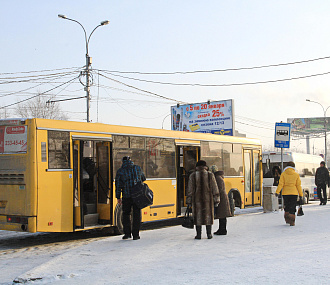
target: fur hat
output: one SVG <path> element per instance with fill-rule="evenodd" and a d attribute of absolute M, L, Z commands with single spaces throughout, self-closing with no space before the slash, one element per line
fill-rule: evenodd
<path fill-rule="evenodd" d="M 204 160 L 200 160 L 196 163 L 196 167 L 201 166 L 207 166 L 206 162 Z"/>
<path fill-rule="evenodd" d="M 214 173 L 218 171 L 218 167 L 216 165 L 212 165 L 210 168 L 210 170 L 213 174 Z"/>

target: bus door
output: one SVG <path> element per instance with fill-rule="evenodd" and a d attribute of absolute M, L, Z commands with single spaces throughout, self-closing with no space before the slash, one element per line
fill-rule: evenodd
<path fill-rule="evenodd" d="M 200 149 L 199 142 L 194 144 L 190 145 L 186 142 L 184 143 L 180 143 L 176 142 L 177 164 L 177 212 L 178 214 L 182 213 L 181 208 L 186 206 L 186 193 L 188 185 L 189 176 L 195 169 L 196 163 L 200 156 Z"/>
<path fill-rule="evenodd" d="M 112 185 L 111 180 L 112 182 L 110 167 L 110 142 L 99 142 L 96 144 L 97 150 L 97 211 L 99 215 L 99 223 L 104 224 L 110 224 L 112 221 L 113 206 L 112 199 Z"/>
<path fill-rule="evenodd" d="M 75 217 L 74 221 L 75 229 L 82 229 L 88 227 L 96 227 L 105 224 L 110 224 L 111 220 L 111 207 L 112 203 L 110 203 L 111 197 L 110 156 L 110 141 L 73 140 L 73 153 L 74 199 L 74 211 Z"/>
<path fill-rule="evenodd" d="M 260 164 L 260 150 L 254 149 L 244 149 L 244 184 L 245 196 L 244 198 L 245 206 L 248 206 L 261 204 L 261 193 Z"/>

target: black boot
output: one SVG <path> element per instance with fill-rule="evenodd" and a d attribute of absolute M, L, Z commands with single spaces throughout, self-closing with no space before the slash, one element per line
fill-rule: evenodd
<path fill-rule="evenodd" d="M 226 235 L 227 233 L 226 227 L 227 221 L 227 219 L 225 218 L 221 218 L 223 219 L 219 219 L 219 229 L 215 232 L 213 233 L 216 235 Z"/>
<path fill-rule="evenodd" d="M 196 224 L 196 234 L 195 239 L 201 239 L 202 226 L 197 226 Z"/>
<path fill-rule="evenodd" d="M 212 239 L 212 237 L 213 237 L 211 232 L 212 230 L 212 225 L 206 225 L 207 237 L 208 239 Z"/>
<path fill-rule="evenodd" d="M 219 219 L 219 235 L 227 235 L 226 225 L 227 223 L 227 219 L 225 218 L 221 219 Z"/>
<path fill-rule="evenodd" d="M 221 231 L 220 222 L 220 218 L 219 220 L 219 229 L 215 232 L 213 233 L 216 235 L 220 235 L 220 229 Z"/>

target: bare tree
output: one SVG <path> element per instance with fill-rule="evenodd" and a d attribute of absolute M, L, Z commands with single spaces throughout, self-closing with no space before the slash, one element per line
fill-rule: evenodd
<path fill-rule="evenodd" d="M 4 119 L 10 117 L 10 113 L 5 107 L 4 109 L 0 109 L 0 119 Z"/>
<path fill-rule="evenodd" d="M 58 103 L 47 103 L 53 98 L 46 96 L 40 95 L 31 100 L 18 104 L 16 108 L 16 112 L 20 117 L 27 118 L 42 118 L 62 120 L 67 120 L 68 116 L 62 111 Z"/>

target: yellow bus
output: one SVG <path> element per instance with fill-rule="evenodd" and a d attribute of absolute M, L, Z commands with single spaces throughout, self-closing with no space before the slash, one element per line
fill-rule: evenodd
<path fill-rule="evenodd" d="M 205 160 L 209 166 L 216 164 L 220 170 L 224 170 L 226 188 L 233 208 L 257 205 L 261 205 L 262 174 L 261 145 L 259 140 L 228 136 L 111 125 L 104 124 L 54 120 L 33 118 L 25 119 L 0 120 L 0 230 L 35 232 L 72 232 L 95 228 L 112 227 L 122 230 L 122 211 L 115 198 L 114 178 L 123 156 L 129 155 L 134 163 L 141 166 L 147 178 L 146 182 L 154 193 L 154 204 L 142 210 L 142 222 L 156 221 L 175 218 L 182 215 L 185 205 L 185 195 L 189 174 L 194 170 L 196 162 L 200 159 Z"/>

